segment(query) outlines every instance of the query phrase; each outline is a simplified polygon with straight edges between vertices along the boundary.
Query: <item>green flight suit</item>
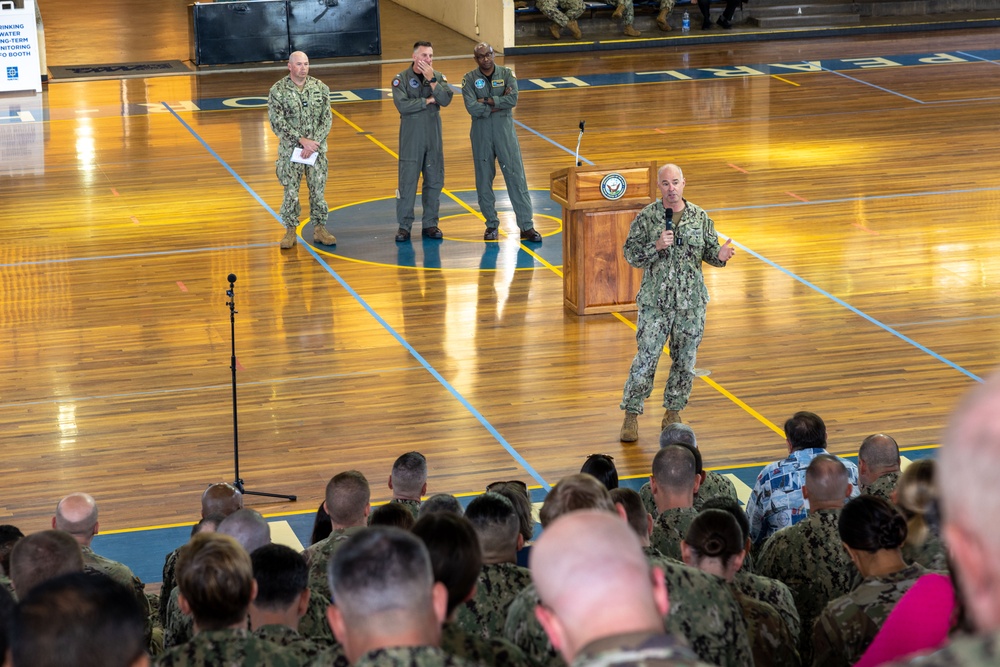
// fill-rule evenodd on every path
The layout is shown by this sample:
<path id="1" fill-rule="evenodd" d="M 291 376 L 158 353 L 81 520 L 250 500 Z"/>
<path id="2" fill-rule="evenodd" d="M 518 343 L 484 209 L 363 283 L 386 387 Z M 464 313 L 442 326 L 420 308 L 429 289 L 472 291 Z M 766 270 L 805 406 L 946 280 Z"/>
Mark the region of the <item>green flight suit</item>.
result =
<path id="1" fill-rule="evenodd" d="M 411 66 L 397 75 L 392 82 L 393 101 L 400 115 L 398 178 L 396 213 L 399 228 L 409 231 L 413 225 L 415 196 L 418 179 L 423 175 L 422 200 L 422 225 L 424 229 L 438 226 L 440 196 L 444 183 L 443 141 L 440 108 L 450 104 L 454 93 L 443 74 L 435 70 L 434 75 L 438 82 L 433 85 L 415 72 Z M 435 103 L 428 104 L 426 98 L 434 97 Z"/>
<path id="2" fill-rule="evenodd" d="M 517 80 L 511 69 L 495 64 L 494 71 L 488 77 L 478 68 L 466 74 L 463 79 L 462 89 L 465 106 L 472 118 L 470 133 L 474 162 L 477 194 L 480 210 L 489 229 L 498 228 L 499 221 L 495 205 L 496 198 L 493 189 L 497 161 L 503 174 L 508 194 L 514 210 L 518 227 L 522 230 L 533 229 L 533 213 L 518 141 L 514 126 L 512 109 L 516 106 L 518 98 Z M 487 98 L 492 99 L 492 105 L 479 101 Z"/>

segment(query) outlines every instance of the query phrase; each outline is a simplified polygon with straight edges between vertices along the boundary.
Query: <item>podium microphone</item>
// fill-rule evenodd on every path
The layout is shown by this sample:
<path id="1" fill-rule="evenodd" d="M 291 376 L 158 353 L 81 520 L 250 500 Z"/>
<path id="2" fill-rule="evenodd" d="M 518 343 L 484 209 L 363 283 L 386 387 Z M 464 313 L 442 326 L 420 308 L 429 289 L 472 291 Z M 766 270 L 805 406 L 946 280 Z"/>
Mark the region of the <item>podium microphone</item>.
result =
<path id="1" fill-rule="evenodd" d="M 585 128 L 585 120 L 581 120 L 579 124 L 579 133 L 578 140 L 574 157 L 575 163 L 577 167 L 582 166 L 582 163 L 579 159 L 579 155 L 580 147 Z"/>

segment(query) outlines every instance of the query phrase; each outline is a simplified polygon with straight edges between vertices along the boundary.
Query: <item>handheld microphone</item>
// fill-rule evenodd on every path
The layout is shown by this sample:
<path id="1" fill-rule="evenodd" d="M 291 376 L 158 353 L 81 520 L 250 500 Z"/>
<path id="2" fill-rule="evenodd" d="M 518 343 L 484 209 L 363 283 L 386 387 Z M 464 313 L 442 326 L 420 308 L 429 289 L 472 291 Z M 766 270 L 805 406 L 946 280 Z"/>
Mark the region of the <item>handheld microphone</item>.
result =
<path id="1" fill-rule="evenodd" d="M 672 223 L 673 209 L 668 207 L 665 210 L 666 219 L 665 224 L 665 231 L 672 231 L 673 227 Z"/>

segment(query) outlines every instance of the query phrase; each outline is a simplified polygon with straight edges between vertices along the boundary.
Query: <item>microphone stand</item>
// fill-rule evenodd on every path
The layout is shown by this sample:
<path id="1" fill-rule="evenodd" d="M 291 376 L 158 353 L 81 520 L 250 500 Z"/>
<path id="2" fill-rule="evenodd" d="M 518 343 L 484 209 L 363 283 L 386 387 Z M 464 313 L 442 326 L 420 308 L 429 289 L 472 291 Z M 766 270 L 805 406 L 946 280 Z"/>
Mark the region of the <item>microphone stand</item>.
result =
<path id="1" fill-rule="evenodd" d="M 585 120 L 582 120 L 579 124 L 579 128 L 580 132 L 578 136 L 578 140 L 574 157 L 574 160 L 577 167 L 582 166 L 582 162 L 579 159 L 579 152 L 581 143 L 585 128 Z"/>
<path id="2" fill-rule="evenodd" d="M 235 310 L 234 284 L 237 279 L 236 275 L 231 273 L 226 277 L 230 285 L 225 295 L 231 299 L 225 303 L 230 308 L 231 338 L 232 351 L 231 360 L 232 386 L 233 426 L 233 439 L 235 480 L 233 484 L 243 495 L 254 495 L 286 499 L 290 501 L 296 501 L 298 496 L 292 495 L 271 493 L 246 490 L 239 472 L 238 418 L 237 406 L 236 363 L 235 340 L 235 314 L 239 311 Z"/>

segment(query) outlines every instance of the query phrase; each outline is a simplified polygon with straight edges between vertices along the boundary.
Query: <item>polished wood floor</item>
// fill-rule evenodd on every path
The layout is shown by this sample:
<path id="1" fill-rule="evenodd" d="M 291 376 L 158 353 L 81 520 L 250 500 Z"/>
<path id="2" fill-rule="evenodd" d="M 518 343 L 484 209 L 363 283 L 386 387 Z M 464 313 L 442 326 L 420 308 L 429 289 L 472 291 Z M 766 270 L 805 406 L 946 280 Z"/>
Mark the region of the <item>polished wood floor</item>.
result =
<path id="1" fill-rule="evenodd" d="M 98 497 L 105 530 L 194 520 L 204 485 L 233 478 L 230 331 L 225 276 L 235 272 L 241 473 L 249 489 L 298 494 L 296 505 L 254 497 L 247 503 L 264 513 L 315 507 L 331 474 L 353 467 L 364 471 L 381 501 L 391 461 L 415 448 L 429 456 L 431 492 L 474 492 L 497 478 L 553 483 L 596 451 L 614 454 L 622 475 L 644 473 L 654 452 L 661 411 L 654 391 L 634 446 L 618 443 L 620 390 L 635 346 L 631 315 L 576 316 L 563 309 L 558 265 L 516 269 L 505 251 L 497 269 L 416 270 L 306 248 L 279 251 L 280 225 L 252 193 L 276 210 L 282 195 L 272 169 L 276 144 L 262 109 L 132 113 L 133 106 L 263 94 L 280 70 L 50 84 L 36 103 L 0 96 L 0 105 L 39 104 L 49 121 L 0 127 L 9 151 L 0 174 L 0 285 L 0 433 L 3 479 L 0 520 L 30 530 L 45 528 L 58 497 L 82 489 Z M 522 92 L 516 116 L 529 185 L 546 190 L 550 172 L 571 164 L 579 119 L 588 120 L 581 154 L 598 164 L 640 160 L 674 161 L 686 169 L 688 199 L 709 209 L 721 234 L 737 243 L 739 253 L 726 269 L 705 268 L 712 299 L 698 365 L 712 375 L 697 381 L 685 418 L 696 429 L 709 466 L 731 466 L 774 460 L 784 451 L 779 425 L 796 410 L 812 410 L 827 419 L 832 451 L 850 453 L 871 432 L 886 431 L 906 447 L 937 444 L 955 400 L 996 365 L 1000 334 L 998 317 L 1000 156 L 994 146 L 1000 123 L 1000 66 L 987 61 L 722 78 Z M 522 79 L 952 52 L 994 48 L 996 31 L 975 31 L 506 59 Z M 398 115 L 388 101 L 337 104 L 331 146 L 330 208 L 393 196 Z M 458 98 L 444 113 L 447 189 L 456 193 L 474 188 L 466 113 Z M 402 65 L 387 64 L 313 68 L 337 90 L 386 87 Z M 57 51 L 60 64 L 110 62 L 102 30 Z M 446 221 L 449 238 L 481 244 L 481 221 L 470 213 Z M 76 5 L 68 0 L 43 0 L 48 32 Z M 441 59 L 437 66 L 455 82 L 475 65 L 471 58 Z M 177 57 L 186 35 L 166 31 L 158 57 Z M 436 55 L 461 56 L 469 41 L 451 35 Z M 391 244 L 395 223 L 389 214 L 369 245 Z M 546 246 L 558 247 L 557 223 L 540 219 Z M 349 236 L 347 209 L 333 214 L 332 231 Z"/>

